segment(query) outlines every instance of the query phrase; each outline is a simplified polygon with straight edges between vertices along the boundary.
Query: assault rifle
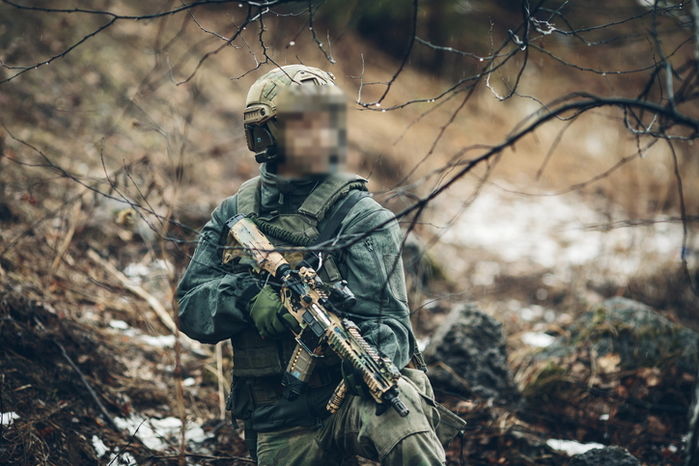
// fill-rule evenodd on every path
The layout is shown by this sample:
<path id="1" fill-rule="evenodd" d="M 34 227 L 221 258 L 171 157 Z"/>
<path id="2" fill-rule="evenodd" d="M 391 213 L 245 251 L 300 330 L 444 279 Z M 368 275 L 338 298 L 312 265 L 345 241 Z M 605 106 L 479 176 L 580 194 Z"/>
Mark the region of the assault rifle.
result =
<path id="1" fill-rule="evenodd" d="M 324 283 L 313 268 L 304 265 L 294 270 L 284 257 L 278 252 L 253 221 L 243 215 L 237 215 L 227 223 L 230 233 L 245 251 L 253 258 L 259 268 L 279 281 L 282 306 L 280 317 L 285 311 L 293 316 L 298 324 L 297 328 L 290 327 L 297 343 L 281 381 L 285 394 L 290 400 L 298 397 L 305 388 L 317 361 L 329 348 L 346 364 L 350 365 L 361 378 L 377 406 L 377 414 L 381 414 L 391 405 L 403 418 L 410 412 L 400 398 L 397 383 L 401 374 L 391 360 L 383 356 L 363 338 L 356 324 L 346 318 L 340 318 L 337 314 L 337 309 L 354 304 L 356 299 L 344 281 L 331 285 Z M 339 409 L 346 395 L 347 387 L 343 379 L 335 389 L 326 407 L 329 412 L 334 413 Z"/>

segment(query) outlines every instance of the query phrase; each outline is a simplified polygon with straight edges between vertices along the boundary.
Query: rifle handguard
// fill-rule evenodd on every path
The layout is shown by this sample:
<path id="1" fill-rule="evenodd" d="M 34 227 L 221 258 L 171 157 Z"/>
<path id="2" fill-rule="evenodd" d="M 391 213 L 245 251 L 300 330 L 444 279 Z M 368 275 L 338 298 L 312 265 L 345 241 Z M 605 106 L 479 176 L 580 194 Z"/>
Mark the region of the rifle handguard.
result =
<path id="1" fill-rule="evenodd" d="M 397 383 L 401 374 L 392 362 L 378 353 L 362 336 L 357 325 L 347 319 L 341 319 L 335 314 L 326 309 L 329 295 L 334 294 L 338 302 L 353 306 L 355 298 L 344 281 L 332 288 L 324 284 L 312 268 L 302 267 L 298 270 L 293 270 L 282 254 L 278 252 L 253 221 L 243 215 L 237 215 L 227 222 L 230 233 L 254 260 L 260 268 L 279 280 L 281 284 L 283 305 L 298 322 L 302 328 L 296 335 L 297 344 L 282 381 L 286 396 L 290 399 L 297 397 L 303 392 L 317 360 L 328 347 L 361 374 L 370 394 L 377 404 L 377 414 L 383 413 L 390 405 L 402 417 L 407 416 L 409 410 L 400 398 Z M 333 414 L 339 409 L 348 391 L 344 379 L 336 388 L 326 407 Z"/>

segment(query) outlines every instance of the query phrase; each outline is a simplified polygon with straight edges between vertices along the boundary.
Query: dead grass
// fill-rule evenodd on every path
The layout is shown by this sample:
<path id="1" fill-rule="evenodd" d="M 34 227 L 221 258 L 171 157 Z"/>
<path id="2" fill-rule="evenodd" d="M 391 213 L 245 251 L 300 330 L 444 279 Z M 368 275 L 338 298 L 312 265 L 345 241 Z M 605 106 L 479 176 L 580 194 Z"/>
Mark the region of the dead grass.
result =
<path id="1" fill-rule="evenodd" d="M 257 167 L 244 142 L 240 113 L 248 86 L 269 67 L 238 79 L 230 79 L 255 66 L 249 49 L 230 47 L 208 59 L 189 84 L 177 85 L 191 73 L 201 56 L 221 43 L 182 18 L 151 22 L 122 23 L 60 60 L 2 86 L 0 122 L 7 128 L 0 133 L 0 252 L 0 280 L 16 285 L 16 292 L 56 310 L 61 319 L 82 321 L 101 336 L 111 320 L 121 320 L 152 335 L 167 331 L 146 305 L 90 262 L 85 250 L 94 248 L 121 270 L 133 262 L 151 263 L 157 259 L 173 261 L 175 278 L 186 264 L 193 244 L 160 242 L 159 235 L 192 239 L 218 201 L 235 192 L 240 182 L 256 173 Z M 634 141 L 608 117 L 620 115 L 602 111 L 582 117 L 570 128 L 538 181 L 535 177 L 564 122 L 554 122 L 505 152 L 490 177 L 493 182 L 504 182 L 518 190 L 539 193 L 561 190 L 594 177 L 637 149 Z M 460 93 L 442 106 L 421 103 L 394 112 L 350 111 L 350 166 L 369 177 L 373 191 L 391 190 L 422 160 L 464 96 Z M 465 146 L 497 143 L 521 120 L 538 108 L 531 100 L 518 97 L 502 104 L 482 85 L 446 130 L 431 155 L 411 176 L 418 194 L 426 194 L 438 180 L 425 175 L 449 161 Z M 631 218 L 677 213 L 677 193 L 668 148 L 658 145 L 601 181 L 584 188 L 583 196 L 622 209 Z M 310 39 L 302 33 L 291 47 L 285 33 L 275 37 L 274 59 L 281 65 L 301 61 L 332 70 L 349 96 L 355 97 L 364 54 L 365 81 L 387 80 L 397 63 L 357 37 L 348 37 L 332 46 L 340 64 L 329 66 Z M 136 408 L 153 416 L 176 413 L 170 371 L 151 372 L 160 358 L 174 364 L 173 354 L 127 348 L 130 340 L 110 333 L 106 338 L 136 364 L 115 372 L 116 388 L 104 388 L 118 410 L 119 390 L 128 394 Z M 579 89 L 623 94 L 637 79 L 570 74 L 540 59 L 526 72 L 524 92 L 546 99 Z M 59 20 L 48 16 L 39 23 L 13 23 L 10 33 L 23 39 L 6 52 L 6 59 L 24 63 L 57 51 L 87 25 L 71 15 Z M 185 358 L 183 376 L 192 376 L 202 387 L 184 390 L 189 417 L 200 423 L 219 408 L 218 388 L 209 368 L 215 361 Z M 385 105 L 438 94 L 449 83 L 408 67 L 396 83 Z M 678 145 L 689 211 L 696 211 L 699 198 L 698 168 L 691 145 Z M 43 424 L 15 441 L 40 462 L 58 426 L 71 423 L 67 414 L 43 431 Z M 514 296 L 525 300 L 542 276 L 535 270 L 530 281 L 504 280 L 489 292 L 499 300 Z M 239 436 L 229 427 L 213 426 L 221 433 L 216 453 L 237 455 L 242 447 Z M 207 28 L 230 32 L 229 17 L 213 11 L 196 15 Z M 127 206 L 122 197 L 144 206 L 133 224 L 115 222 Z M 470 176 L 454 187 L 452 198 L 467 199 L 479 181 Z M 90 188 L 65 178 L 36 151 L 18 141 L 27 141 Z M 172 278 L 150 289 L 170 310 Z M 92 450 L 86 439 L 59 438 L 92 460 Z M 517 442 L 494 435 L 481 439 L 493 452 Z M 85 419 L 96 416 L 94 409 L 82 409 L 80 436 L 99 430 Z M 464 279 L 457 276 L 435 286 L 462 292 Z M 638 64 L 642 49 L 618 62 L 601 63 L 620 67 Z M 555 290 L 559 305 L 572 306 L 585 301 L 576 296 L 566 301 L 560 294 L 574 289 Z M 461 251 L 451 259 L 469 264 L 479 251 Z M 3 404 L 17 402 L 15 382 L 4 394 Z M 255 27 L 243 35 L 258 56 Z M 172 217 L 191 229 L 161 223 L 157 216 Z M 379 86 L 364 88 L 364 101 L 376 96 Z M 26 397 L 22 409 L 42 417 Z M 110 444 L 124 446 L 129 439 L 113 436 Z M 71 355 L 91 354 L 90 348 L 76 347 Z M 66 397 L 58 396 L 47 410 L 60 407 Z M 502 92 L 501 75 L 496 75 L 492 84 Z M 427 238 L 433 233 L 426 225 L 417 230 Z M 449 200 L 436 200 L 435 210 L 443 209 Z M 117 198 L 111 201 L 91 190 L 99 190 Z M 66 398 L 77 406 L 87 405 L 86 400 Z M 75 377 L 66 375 L 72 388 L 79 389 Z M 138 382 L 156 379 L 155 386 Z M 36 34 L 39 27 L 52 34 Z M 405 198 L 390 205 L 405 205 Z"/>

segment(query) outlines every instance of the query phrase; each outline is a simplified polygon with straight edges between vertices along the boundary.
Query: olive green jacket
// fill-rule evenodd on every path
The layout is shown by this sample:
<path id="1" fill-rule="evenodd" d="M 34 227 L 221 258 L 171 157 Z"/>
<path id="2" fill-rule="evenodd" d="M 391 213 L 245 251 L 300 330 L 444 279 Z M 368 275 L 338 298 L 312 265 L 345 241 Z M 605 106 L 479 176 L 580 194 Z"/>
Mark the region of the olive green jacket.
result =
<path id="1" fill-rule="evenodd" d="M 371 233 L 345 249 L 337 264 L 339 271 L 357 298 L 357 303 L 346 315 L 360 327 L 365 338 L 401 368 L 406 366 L 415 350 L 415 341 L 410 324 L 404 273 L 400 253 L 402 234 L 393 214 L 370 197 L 365 197 L 354 205 L 342 222 L 340 243 Z M 202 229 L 195 252 L 178 286 L 176 295 L 179 306 L 179 322 L 181 330 L 193 339 L 210 344 L 229 338 L 235 343 L 236 335 L 253 326 L 248 313 L 249 300 L 260 290 L 260 278 L 247 271 L 239 271 L 221 262 L 227 234 L 225 222 L 236 214 L 236 195 L 224 200 L 213 212 L 210 220 Z M 267 172 L 261 168 L 262 189 L 262 207 L 285 212 L 295 212 L 299 205 L 319 183 L 312 180 L 288 181 Z M 284 420 L 285 414 L 266 409 L 265 418 L 279 417 L 268 426 L 259 426 L 258 430 L 302 423 L 291 414 Z"/>

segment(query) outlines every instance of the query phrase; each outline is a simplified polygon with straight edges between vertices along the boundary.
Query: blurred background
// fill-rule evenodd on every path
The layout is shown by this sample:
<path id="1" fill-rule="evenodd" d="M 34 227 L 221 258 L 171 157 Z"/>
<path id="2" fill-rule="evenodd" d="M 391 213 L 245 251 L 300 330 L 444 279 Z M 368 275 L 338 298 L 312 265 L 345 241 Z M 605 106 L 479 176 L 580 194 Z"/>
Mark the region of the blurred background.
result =
<path id="1" fill-rule="evenodd" d="M 407 236 L 404 253 L 414 327 L 429 358 L 438 398 L 469 421 L 468 431 L 449 451 L 450 464 L 563 464 L 596 446 L 622 446 L 644 464 L 679 464 L 688 452 L 684 442 L 697 372 L 699 172 L 697 152 L 699 76 L 696 12 L 689 3 L 635 1 L 400 0 L 299 2 L 64 1 L 52 2 L 0 2 L 0 384 L 0 455 L 17 464 L 162 464 L 185 461 L 200 464 L 247 463 L 241 430 L 225 418 L 224 402 L 229 385 L 230 345 L 201 345 L 175 332 L 174 288 L 193 251 L 197 233 L 215 206 L 258 170 L 242 131 L 242 111 L 248 86 L 274 66 L 302 63 L 331 71 L 349 99 L 349 168 L 367 178 L 375 198 L 398 214 L 432 195 L 423 207 L 399 218 Z"/>

